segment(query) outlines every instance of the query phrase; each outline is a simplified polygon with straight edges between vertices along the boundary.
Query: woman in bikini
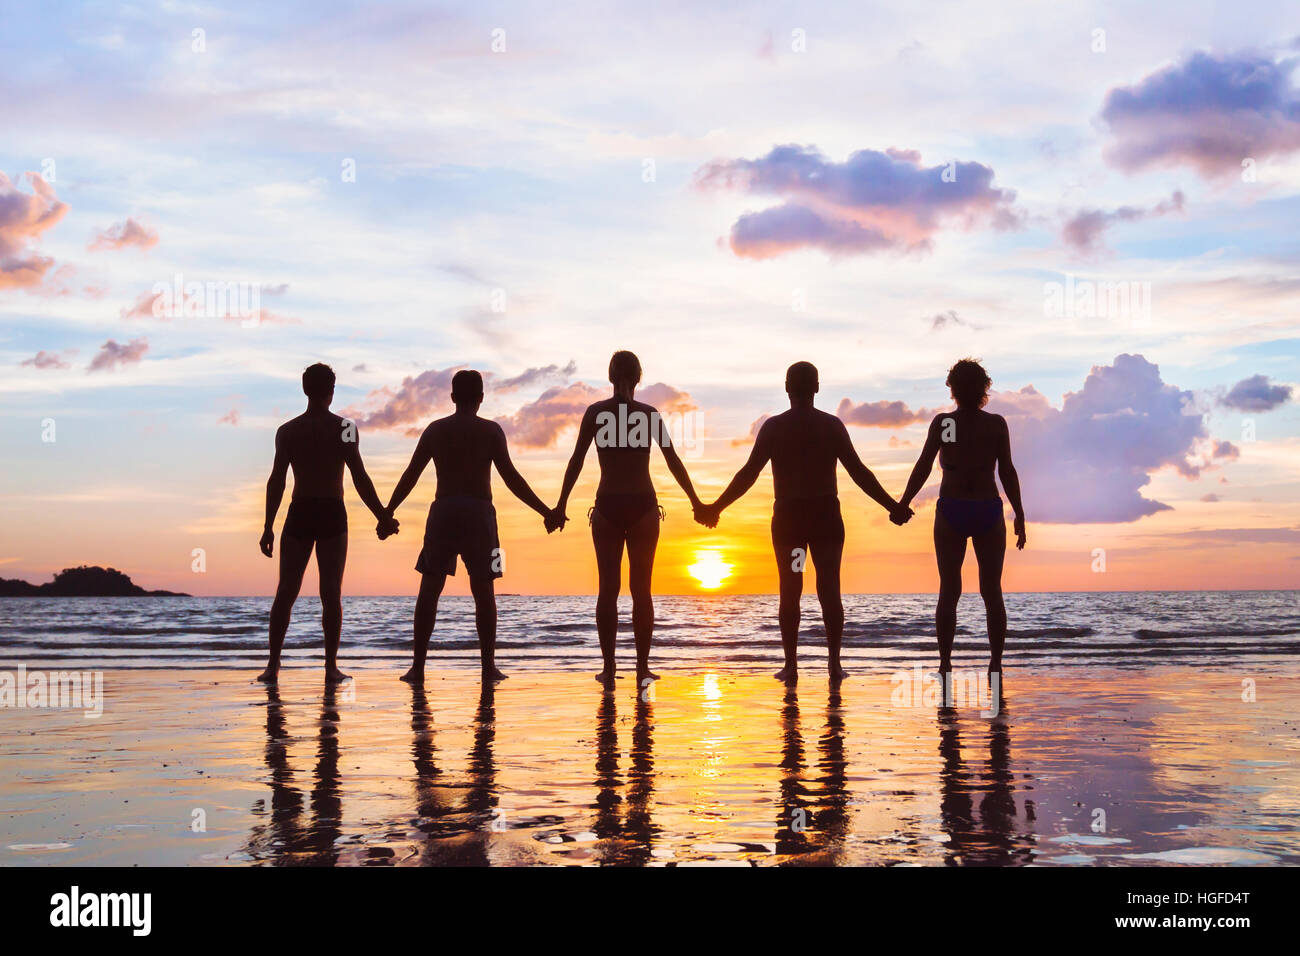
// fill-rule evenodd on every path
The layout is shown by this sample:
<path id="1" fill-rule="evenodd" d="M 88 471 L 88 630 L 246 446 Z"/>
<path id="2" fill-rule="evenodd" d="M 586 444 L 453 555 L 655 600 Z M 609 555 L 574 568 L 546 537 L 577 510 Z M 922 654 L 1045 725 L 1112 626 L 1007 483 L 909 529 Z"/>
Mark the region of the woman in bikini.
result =
<path id="1" fill-rule="evenodd" d="M 591 405 L 584 414 L 575 448 L 566 470 L 561 494 L 556 510 L 562 523 L 569 497 L 581 472 L 588 449 L 595 441 L 601 474 L 594 505 L 589 517 L 598 570 L 597 629 L 604 665 L 597 679 L 607 684 L 615 678 L 615 640 L 618 622 L 617 601 L 620 589 L 623 549 L 627 547 L 638 685 L 657 676 L 649 671 L 649 656 L 654 620 L 650 581 L 662 514 L 649 471 L 651 445 L 658 444 L 672 475 L 685 492 L 693 508 L 700 504 L 686 471 L 655 408 L 634 398 L 634 391 L 641 378 L 641 365 L 633 352 L 619 351 L 612 356 L 608 372 L 614 395 Z"/>
<path id="2" fill-rule="evenodd" d="M 950 369 L 946 380 L 957 410 L 938 414 L 931 423 L 924 447 L 912 472 L 900 504 L 907 507 L 928 479 L 937 453 L 942 473 L 933 533 L 940 583 L 936 620 L 941 674 L 949 674 L 956 623 L 956 608 L 962 589 L 962 570 L 968 537 L 972 542 L 979 570 L 980 591 L 985 603 L 990 650 L 989 674 L 1000 673 L 1007 623 L 1001 583 L 1006 544 L 1006 528 L 994 474 L 995 466 L 1014 514 L 1013 528 L 1018 550 L 1026 544 L 1025 523 L 1018 476 L 1011 459 L 1008 425 L 1002 416 L 984 411 L 991 380 L 982 366 L 973 359 L 961 359 Z"/>

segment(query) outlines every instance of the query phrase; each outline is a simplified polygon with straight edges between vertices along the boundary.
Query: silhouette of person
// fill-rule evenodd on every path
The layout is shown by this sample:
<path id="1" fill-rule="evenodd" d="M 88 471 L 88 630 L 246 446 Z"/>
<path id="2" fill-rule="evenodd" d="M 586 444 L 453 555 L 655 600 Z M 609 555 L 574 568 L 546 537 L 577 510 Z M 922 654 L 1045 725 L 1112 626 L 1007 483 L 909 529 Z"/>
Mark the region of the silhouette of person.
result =
<path id="1" fill-rule="evenodd" d="M 543 518 L 548 533 L 555 528 L 554 515 L 536 496 L 510 460 L 505 433 L 498 423 L 477 416 L 484 397 L 482 374 L 474 370 L 460 370 L 453 376 L 451 397 L 456 409 L 453 414 L 431 422 L 421 435 L 410 462 L 392 494 L 388 507 L 390 514 L 408 497 L 430 460 L 434 463 L 437 481 L 435 495 L 428 514 L 422 550 L 414 568 L 422 574 L 414 615 L 414 662 L 402 679 L 412 683 L 422 682 L 428 645 L 435 625 L 437 605 L 448 575 L 455 575 L 457 556 L 463 559 L 473 595 L 483 678 L 498 681 L 506 676 L 494 666 L 497 618 L 494 581 L 503 575 L 504 561 L 498 538 L 496 515 L 491 493 L 491 469 L 494 464 L 508 489 Z"/>
<path id="2" fill-rule="evenodd" d="M 840 570 L 845 534 L 837 493 L 836 464 L 841 462 L 852 479 L 868 496 L 890 512 L 892 522 L 902 525 L 912 513 L 888 494 L 858 456 L 842 420 L 813 407 L 819 386 L 817 369 L 809 362 L 797 362 L 787 369 L 786 388 L 791 408 L 766 420 L 760 428 L 749 459 L 714 503 L 696 509 L 696 519 L 709 527 L 715 527 L 722 511 L 750 489 L 767 463 L 771 461 L 775 499 L 770 531 L 779 575 L 779 616 L 785 663 L 775 676 L 784 681 L 797 681 L 797 646 L 804 561 L 811 556 L 817 572 L 817 590 L 827 636 L 829 673 L 833 682 L 847 676 L 839 661 L 844 616 L 840 588 Z"/>
<path id="3" fill-rule="evenodd" d="M 649 472 L 650 448 L 657 443 L 672 474 L 695 508 L 701 504 L 656 408 L 633 397 L 643 374 L 638 357 L 630 351 L 616 351 L 608 364 L 613 396 L 590 405 L 583 415 L 575 448 L 566 470 L 556 511 L 562 528 L 570 494 L 582 470 L 589 447 L 595 441 L 601 476 L 589 518 L 598 571 L 597 630 L 604 665 L 596 680 L 608 684 L 616 674 L 615 645 L 618 622 L 617 601 L 620 589 L 623 550 L 627 548 L 638 683 L 658 678 L 648 667 L 654 620 L 651 581 L 662 513 Z"/>
<path id="4" fill-rule="evenodd" d="M 990 650 L 989 672 L 1000 674 L 1007 624 L 1001 581 L 1006 545 L 1006 528 L 994 474 L 995 466 L 1013 510 L 1017 549 L 1025 548 L 1025 520 L 1017 472 L 1011 460 L 1009 430 L 1004 417 L 984 411 L 992 379 L 977 361 L 966 357 L 951 367 L 946 380 L 957 409 L 936 415 L 930 425 L 925 444 L 911 474 L 901 502 L 908 506 L 926 483 L 938 454 L 942 477 L 935 513 L 933 536 L 940 581 L 936 620 L 941 675 L 950 674 L 957 605 L 962 592 L 962 567 L 969 537 L 978 563 L 980 591 L 985 604 Z"/>
<path id="5" fill-rule="evenodd" d="M 307 411 L 281 426 L 276 433 L 274 463 L 266 488 L 265 524 L 259 547 L 268 558 L 273 556 L 273 524 L 283 496 L 288 468 L 293 470 L 294 491 L 281 534 L 279 580 L 270 615 L 268 665 L 256 680 L 269 682 L 277 680 L 283 642 L 307 564 L 315 548 L 318 569 L 327 683 L 348 679 L 336 666 L 342 623 L 341 588 L 347 550 L 347 515 L 343 500 L 343 469 L 346 464 L 359 495 L 378 520 L 377 530 L 384 535 L 397 532 L 397 522 L 383 508 L 360 457 L 358 426 L 328 410 L 334 395 L 335 375 L 330 367 L 317 362 L 302 373 L 302 388 L 308 399 Z"/>

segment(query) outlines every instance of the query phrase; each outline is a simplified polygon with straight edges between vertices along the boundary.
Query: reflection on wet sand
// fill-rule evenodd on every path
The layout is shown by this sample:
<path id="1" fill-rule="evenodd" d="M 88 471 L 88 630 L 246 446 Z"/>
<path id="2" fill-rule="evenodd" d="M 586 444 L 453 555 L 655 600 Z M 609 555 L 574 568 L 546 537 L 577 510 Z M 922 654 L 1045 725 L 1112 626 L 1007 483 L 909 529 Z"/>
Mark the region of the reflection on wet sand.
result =
<path id="1" fill-rule="evenodd" d="M 849 829 L 849 796 L 847 790 L 847 763 L 844 737 L 845 731 L 840 690 L 832 687 L 828 693 L 822 729 L 818 736 L 816 775 L 809 781 L 800 718 L 799 700 L 796 688 L 790 685 L 786 690 L 781 711 L 781 751 L 779 793 L 780 810 L 774 840 L 774 852 L 781 862 L 790 865 L 834 864 L 842 861 Z"/>
<path id="2" fill-rule="evenodd" d="M 490 844 L 492 834 L 505 829 L 509 822 L 498 808 L 493 750 L 496 730 L 495 711 L 495 686 L 491 681 L 482 683 L 474 724 L 473 745 L 468 757 L 468 773 L 463 787 L 441 780 L 436 758 L 435 737 L 428 698 L 423 688 L 413 686 L 411 707 L 412 755 L 415 772 L 415 827 L 426 836 L 417 861 L 423 865 L 487 865 L 491 863 Z M 459 790 L 463 790 L 463 800 L 457 800 Z"/>
<path id="3" fill-rule="evenodd" d="M 141 800 L 103 802 L 104 824 L 86 837 L 27 826 L 40 841 L 70 843 L 63 853 L 72 861 L 146 861 L 154 843 L 109 841 L 124 810 L 174 820 L 176 805 L 210 808 L 208 835 L 166 845 L 170 861 L 291 865 L 826 865 L 1085 865 L 1157 862 L 1300 863 L 1300 768 L 1286 708 L 1245 704 L 1234 679 L 1185 672 L 1123 687 L 1104 674 L 1059 693 L 1059 682 L 1020 674 L 1015 695 L 991 720 L 976 706 L 898 706 L 886 680 L 782 688 L 765 679 L 705 673 L 664 677 L 645 700 L 628 681 L 607 692 L 585 678 L 519 674 L 495 690 L 467 674 L 446 672 L 424 692 L 398 683 L 365 682 L 358 693 L 323 693 L 318 681 L 283 682 L 280 691 L 193 680 L 182 684 L 190 711 L 214 714 L 202 731 L 167 737 L 158 729 L 177 695 L 129 674 L 119 678 L 148 709 L 108 711 L 95 745 L 109 756 L 97 767 L 107 794 L 127 779 Z M 70 738 L 85 728 L 46 713 L 38 727 Z M 86 779 L 84 762 L 67 767 L 69 785 Z M 1267 689 L 1281 700 L 1292 687 L 1280 680 Z"/>
<path id="4" fill-rule="evenodd" d="M 1021 865 L 1031 862 L 1033 857 L 1033 837 L 1020 832 L 1011 759 L 1011 715 L 1009 699 L 1003 694 L 999 715 L 990 720 L 979 719 L 987 738 L 988 758 L 983 771 L 972 771 L 963 756 L 960 734 L 960 715 L 954 707 L 939 707 L 937 719 L 939 729 L 941 824 L 948 837 L 943 862 L 947 865 Z M 1026 821 L 1032 823 L 1032 802 L 1026 800 Z"/>
<path id="5" fill-rule="evenodd" d="M 341 833 L 341 801 L 339 767 L 339 717 L 336 686 L 328 684 L 323 692 L 318 727 L 314 781 L 309 800 L 310 818 L 304 825 L 302 793 L 294 785 L 294 771 L 289 762 L 288 751 L 289 740 L 283 702 L 276 687 L 269 684 L 266 688 L 266 737 L 265 758 L 271 789 L 269 821 L 253 825 L 245 851 L 254 859 L 271 861 L 279 865 L 335 865 L 338 861 L 336 843 Z M 252 811 L 255 816 L 266 815 L 265 801 L 258 801 Z"/>
<path id="6" fill-rule="evenodd" d="M 652 815 L 654 791 L 654 742 L 653 705 L 648 692 L 638 693 L 634 706 L 635 720 L 632 730 L 625 798 L 620 791 L 625 784 L 619 775 L 621 753 L 618 740 L 616 695 L 607 689 L 601 694 L 596 715 L 596 739 L 597 745 L 593 833 L 601 842 L 597 859 L 603 864 L 643 866 L 652 860 L 657 832 Z"/>

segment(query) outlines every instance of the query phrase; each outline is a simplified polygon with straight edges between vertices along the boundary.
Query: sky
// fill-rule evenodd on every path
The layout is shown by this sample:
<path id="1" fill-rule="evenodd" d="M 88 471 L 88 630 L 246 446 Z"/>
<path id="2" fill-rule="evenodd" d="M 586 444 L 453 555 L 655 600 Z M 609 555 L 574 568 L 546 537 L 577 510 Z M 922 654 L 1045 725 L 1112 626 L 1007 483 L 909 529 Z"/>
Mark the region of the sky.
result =
<path id="1" fill-rule="evenodd" d="M 555 501 L 583 406 L 606 394 L 609 354 L 631 348 L 646 370 L 641 395 L 667 414 L 701 497 L 713 499 L 747 456 L 756 421 L 785 408 L 784 368 L 805 359 L 820 368 L 819 406 L 844 418 L 860 455 L 893 495 L 901 494 L 931 416 L 950 407 L 945 370 L 964 355 L 982 359 L 994 382 L 989 408 L 1008 417 L 1029 523 L 1029 548 L 1007 559 L 1008 590 L 1293 588 L 1300 568 L 1300 421 L 1296 401 L 1300 282 L 1300 7 L 1272 3 L 808 4 L 297 4 L 7 4 L 0 44 L 0 428 L 0 576 L 42 581 L 67 565 L 111 564 L 147 587 L 216 595 L 272 593 L 276 566 L 257 551 L 275 427 L 302 411 L 301 369 L 324 360 L 339 374 L 334 408 L 358 421 L 366 466 L 386 500 L 426 421 L 449 412 L 449 378 L 459 367 L 483 370 L 489 391 L 481 413 L 503 423 L 519 470 L 546 502 Z M 705 530 L 656 455 L 652 469 L 665 511 L 654 588 L 661 593 L 773 592 L 770 476 Z M 585 518 L 598 477 L 593 453 L 571 502 L 567 529 L 547 537 L 538 517 L 493 483 L 507 564 L 500 592 L 592 594 L 596 575 Z M 843 585 L 848 592 L 932 591 L 938 586 L 930 540 L 936 474 L 901 530 L 840 473 L 848 536 Z M 346 594 L 411 594 L 432 473 L 397 513 L 404 530 L 382 544 L 353 489 Z M 694 566 L 726 566 L 720 588 L 702 588 Z"/>

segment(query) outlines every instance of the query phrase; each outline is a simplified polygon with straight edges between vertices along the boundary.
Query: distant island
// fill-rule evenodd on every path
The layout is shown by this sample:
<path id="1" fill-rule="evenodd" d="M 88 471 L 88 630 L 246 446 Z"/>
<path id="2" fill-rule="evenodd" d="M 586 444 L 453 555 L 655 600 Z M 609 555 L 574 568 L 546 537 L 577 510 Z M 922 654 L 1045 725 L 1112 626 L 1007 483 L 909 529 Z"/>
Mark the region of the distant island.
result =
<path id="1" fill-rule="evenodd" d="M 79 566 L 58 572 L 51 583 L 35 585 L 23 580 L 0 578 L 0 597 L 35 597 L 56 596 L 79 597 L 157 596 L 191 596 L 183 593 L 160 590 L 147 590 L 134 584 L 126 574 L 113 568 L 106 568 L 95 566 Z"/>

